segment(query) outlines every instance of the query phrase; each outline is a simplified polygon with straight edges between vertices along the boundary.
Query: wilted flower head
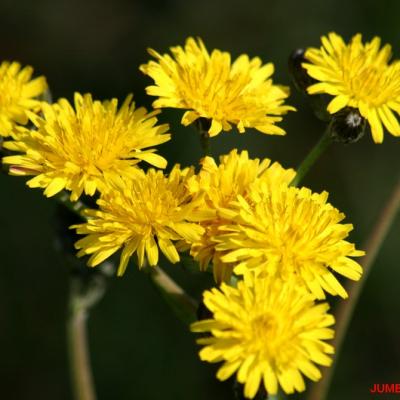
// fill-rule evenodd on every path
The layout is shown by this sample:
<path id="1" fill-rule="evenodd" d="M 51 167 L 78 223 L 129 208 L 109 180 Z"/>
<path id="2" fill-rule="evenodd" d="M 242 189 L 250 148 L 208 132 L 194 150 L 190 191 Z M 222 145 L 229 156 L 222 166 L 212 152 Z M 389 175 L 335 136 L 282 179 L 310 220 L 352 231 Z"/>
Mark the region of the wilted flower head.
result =
<path id="1" fill-rule="evenodd" d="M 184 48 L 179 46 L 171 48 L 172 57 L 167 54 L 161 55 L 150 48 L 149 52 L 158 61 L 151 61 L 147 64 L 140 67 L 141 71 L 153 78 L 155 84 L 147 88 L 147 94 L 160 97 L 153 104 L 154 108 L 167 107 L 187 109 L 182 119 L 182 125 L 188 125 L 199 118 L 209 119 L 211 123 L 208 131 L 210 136 L 215 136 L 223 130 L 228 132 L 235 124 L 241 134 L 247 128 L 252 127 L 264 133 L 281 135 L 286 133 L 274 124 L 282 120 L 281 115 L 295 108 L 283 104 L 289 93 L 289 88 L 281 86 L 274 85 L 271 78 L 274 68 L 272 63 L 262 65 L 262 61 L 258 57 L 251 59 L 246 55 L 242 55 L 232 63 L 230 53 L 214 50 L 210 54 L 200 39 L 187 38 Z"/>
<path id="2" fill-rule="evenodd" d="M 157 125 L 156 111 L 148 113 L 144 108 L 136 109 L 131 96 L 127 97 L 118 111 L 118 99 L 102 102 L 92 99 L 90 94 L 82 95 L 75 93 L 74 107 L 64 98 L 55 103 L 43 105 L 43 117 L 29 114 L 37 129 L 28 131 L 15 142 L 5 143 L 6 148 L 24 153 L 3 158 L 4 163 L 11 164 L 10 173 L 17 175 L 36 175 L 27 182 L 28 186 L 45 188 L 44 194 L 49 197 L 54 195 L 64 189 L 71 191 L 71 200 L 76 201 L 82 194 L 93 195 L 97 190 L 101 190 L 105 182 L 121 175 L 132 175 L 136 172 L 131 167 L 142 160 L 163 169 L 167 163 L 164 158 L 154 153 L 153 146 L 169 141 L 168 125 Z"/>
<path id="3" fill-rule="evenodd" d="M 371 128 L 373 139 L 376 143 L 381 143 L 383 139 L 383 124 L 393 136 L 400 136 L 400 125 L 395 114 L 400 114 L 400 62 L 396 60 L 390 64 L 391 52 L 391 46 L 387 44 L 380 49 L 381 39 L 377 37 L 363 45 L 361 34 L 355 35 L 347 45 L 339 35 L 333 33 L 321 38 L 322 44 L 320 48 L 309 48 L 305 54 L 307 62 L 303 64 L 309 75 L 318 82 L 308 87 L 308 93 L 313 94 L 325 93 L 334 97 L 328 105 L 328 111 L 333 114 L 346 107 L 358 109 L 360 113 L 368 122 Z"/>

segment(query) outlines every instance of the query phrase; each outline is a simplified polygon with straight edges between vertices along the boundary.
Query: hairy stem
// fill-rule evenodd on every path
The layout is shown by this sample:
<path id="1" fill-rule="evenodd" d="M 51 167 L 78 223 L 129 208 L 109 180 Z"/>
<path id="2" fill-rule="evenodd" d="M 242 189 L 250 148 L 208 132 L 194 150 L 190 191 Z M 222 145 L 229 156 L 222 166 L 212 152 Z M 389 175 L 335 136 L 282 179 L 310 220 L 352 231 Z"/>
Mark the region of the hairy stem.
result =
<path id="1" fill-rule="evenodd" d="M 196 315 L 198 305 L 196 301 L 192 298 L 171 278 L 158 266 L 149 268 L 151 278 L 153 282 L 159 290 L 166 301 L 175 313 L 185 324 L 189 324 L 197 320 Z"/>
<path id="2" fill-rule="evenodd" d="M 71 377 L 73 386 L 74 400 L 96 400 L 96 396 L 90 362 L 87 334 L 87 321 L 89 314 L 90 308 L 96 304 L 105 292 L 104 277 L 97 277 L 91 281 L 89 285 L 79 277 L 72 277 L 70 288 L 69 315 L 67 326 L 67 335 L 69 347 L 69 353 Z"/>
<path id="3" fill-rule="evenodd" d="M 70 353 L 71 375 L 74 391 L 75 400 L 94 400 L 96 399 L 87 345 L 87 331 L 86 326 L 87 314 L 85 310 L 80 310 L 73 313 L 70 317 L 68 323 L 68 337 L 70 344 Z"/>

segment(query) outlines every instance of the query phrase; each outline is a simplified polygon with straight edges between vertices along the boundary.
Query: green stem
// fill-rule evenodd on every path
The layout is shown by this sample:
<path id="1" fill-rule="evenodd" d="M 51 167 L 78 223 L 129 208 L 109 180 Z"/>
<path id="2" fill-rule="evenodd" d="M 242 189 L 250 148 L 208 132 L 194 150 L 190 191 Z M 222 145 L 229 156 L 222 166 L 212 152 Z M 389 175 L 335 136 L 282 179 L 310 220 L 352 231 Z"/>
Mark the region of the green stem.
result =
<path id="1" fill-rule="evenodd" d="M 93 380 L 90 366 L 90 362 L 88 349 L 86 324 L 87 316 L 87 311 L 85 307 L 78 306 L 77 295 L 75 285 L 71 284 L 70 301 L 70 314 L 67 326 L 67 330 L 68 336 L 71 374 L 71 378 L 73 383 L 74 393 L 74 398 L 77 400 L 95 400 L 96 396 L 94 390 Z"/>
<path id="2" fill-rule="evenodd" d="M 203 150 L 203 155 L 206 156 L 210 155 L 210 136 L 208 132 L 210 125 L 211 121 L 207 119 L 202 117 L 203 118 L 200 118 L 195 121 L 195 125 L 199 133 L 201 146 Z"/>
<path id="3" fill-rule="evenodd" d="M 209 135 L 208 133 L 209 132 L 203 132 L 200 137 L 201 144 L 203 151 L 203 155 L 206 156 L 210 155 Z"/>
<path id="4" fill-rule="evenodd" d="M 310 400 L 322 400 L 326 399 L 342 346 L 344 338 L 351 320 L 356 305 L 369 274 L 372 266 L 385 239 L 400 207 L 400 178 L 396 184 L 387 202 L 378 218 L 365 246 L 366 254 L 361 263 L 363 267 L 363 275 L 359 282 L 350 281 L 345 288 L 349 295 L 349 300 L 340 302 L 336 314 L 336 334 L 332 344 L 335 348 L 335 354 L 332 366 L 324 370 L 323 377 L 318 383 L 314 384 L 307 399 Z"/>
<path id="5" fill-rule="evenodd" d="M 288 398 L 286 394 L 281 390 L 279 390 L 277 394 L 273 395 L 269 395 L 266 400 L 284 400 Z M 290 395 L 289 397 L 291 397 Z"/>
<path id="6" fill-rule="evenodd" d="M 70 290 L 69 311 L 69 316 L 67 324 L 67 333 L 69 353 L 71 378 L 73 386 L 74 400 L 96 400 L 96 397 L 90 363 L 87 335 L 87 321 L 89 314 L 90 308 L 96 304 L 104 294 L 105 290 L 104 280 L 101 276 L 91 281 L 90 285 L 82 280 L 81 276 L 71 278 Z"/>
<path id="7" fill-rule="evenodd" d="M 71 316 L 68 325 L 68 335 L 70 343 L 70 353 L 71 375 L 74 391 L 74 398 L 77 400 L 95 400 L 96 398 L 93 385 L 93 380 L 90 365 L 89 357 L 87 349 L 87 338 L 86 321 L 87 315 L 82 311 L 80 311 Z"/>
<path id="8" fill-rule="evenodd" d="M 169 305 L 182 322 L 188 325 L 197 320 L 196 315 L 198 305 L 196 301 L 186 294 L 186 292 L 171 278 L 159 267 L 150 267 L 149 270 L 151 279 Z"/>
<path id="9" fill-rule="evenodd" d="M 297 169 L 296 175 L 292 181 L 290 185 L 293 186 L 298 186 L 313 165 L 323 153 L 330 145 L 333 141 L 331 135 L 330 126 L 328 126 L 325 132 L 322 136 L 318 142 L 312 149 Z"/>

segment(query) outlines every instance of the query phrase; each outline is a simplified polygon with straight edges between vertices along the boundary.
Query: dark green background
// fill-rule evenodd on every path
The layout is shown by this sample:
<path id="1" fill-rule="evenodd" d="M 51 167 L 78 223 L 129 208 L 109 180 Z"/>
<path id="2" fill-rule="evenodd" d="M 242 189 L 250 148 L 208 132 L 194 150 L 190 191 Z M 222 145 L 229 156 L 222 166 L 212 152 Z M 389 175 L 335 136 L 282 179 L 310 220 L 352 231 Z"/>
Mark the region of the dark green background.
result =
<path id="1" fill-rule="evenodd" d="M 66 96 L 71 99 L 73 91 L 90 92 L 99 98 L 122 97 L 133 91 L 138 104 L 149 106 L 152 100 L 145 96 L 144 87 L 151 82 L 138 71 L 138 66 L 149 59 L 145 49 L 149 46 L 164 52 L 171 45 L 182 44 L 188 35 L 201 36 L 209 49 L 218 48 L 230 51 L 235 57 L 243 52 L 276 63 L 275 82 L 290 84 L 287 66 L 288 54 L 295 48 L 319 44 L 319 36 L 333 30 L 348 38 L 361 31 L 367 40 L 376 35 L 393 45 L 395 56 L 400 56 L 399 29 L 400 1 L 283 1 L 183 0 L 155 1 L 1 0 L 0 5 L 0 58 L 33 65 L 38 74 L 47 76 L 54 97 Z M 0 180 L 1 194 L 0 230 L 1 234 L 0 283 L 0 398 L 14 400 L 63 400 L 72 398 L 68 374 L 65 341 L 66 300 L 69 274 L 64 255 L 57 251 L 55 244 L 55 202 L 45 199 L 40 190 L 29 190 L 22 179 L 1 175 Z M 232 399 L 230 385 L 218 383 L 214 377 L 216 368 L 199 362 L 193 336 L 171 313 L 145 275 L 131 266 L 123 278 L 113 278 L 105 297 L 92 314 L 89 325 L 93 365 L 99 400 L 116 399 L 148 399 L 179 400 Z M 368 389 L 373 383 L 400 382 L 400 303 L 399 296 L 400 266 L 398 261 L 400 245 L 398 218 L 370 275 L 345 343 L 338 367 L 330 399 L 370 399 Z M 307 177 L 305 183 L 315 191 L 329 190 L 332 203 L 343 211 L 355 226 L 351 239 L 361 247 L 398 175 L 400 142 L 387 133 L 383 145 L 375 145 L 370 136 L 351 146 L 334 145 Z M 289 134 L 285 137 L 273 137 L 249 130 L 245 135 L 221 134 L 211 142 L 213 155 L 217 155 L 236 147 L 249 150 L 251 156 L 267 157 L 280 161 L 284 166 L 296 167 L 324 129 L 323 124 L 315 119 L 305 99 L 294 91 L 289 102 L 298 108 L 298 112 L 289 114 L 282 124 Z M 178 162 L 188 165 L 196 162 L 202 152 L 193 129 L 182 129 L 179 123 L 181 112 L 165 111 L 161 119 L 171 122 L 172 140 L 160 148 L 171 164 Z M 186 276 L 174 265 L 179 279 L 189 288 L 199 292 L 199 283 L 208 284 L 202 275 Z"/>

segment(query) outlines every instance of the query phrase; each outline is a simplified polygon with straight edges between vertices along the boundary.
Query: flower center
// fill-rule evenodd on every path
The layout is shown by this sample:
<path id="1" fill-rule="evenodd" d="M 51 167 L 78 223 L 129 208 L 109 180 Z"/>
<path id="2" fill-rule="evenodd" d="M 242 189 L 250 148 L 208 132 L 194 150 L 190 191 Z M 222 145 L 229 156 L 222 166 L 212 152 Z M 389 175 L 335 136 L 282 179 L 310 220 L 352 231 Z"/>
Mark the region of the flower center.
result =
<path id="1" fill-rule="evenodd" d="M 293 346 L 296 342 L 296 335 L 289 335 L 287 334 L 293 330 L 289 327 L 291 319 L 284 321 L 277 318 L 272 312 L 267 312 L 254 318 L 251 323 L 252 336 L 250 346 L 252 351 L 259 354 L 262 359 L 268 360 L 281 365 L 290 365 L 295 357 Z"/>
<path id="2" fill-rule="evenodd" d="M 350 84 L 352 88 L 354 94 L 361 99 L 371 98 L 377 94 L 377 89 L 381 90 L 379 83 L 382 71 L 378 71 L 374 66 L 368 66 L 363 68 L 350 78 Z"/>
<path id="3" fill-rule="evenodd" d="M 171 214 L 178 206 L 179 199 L 176 197 L 177 193 L 172 193 L 171 188 L 166 185 L 164 181 L 153 176 L 154 181 L 149 184 L 138 185 L 135 189 L 135 193 L 134 195 L 137 208 L 140 209 L 140 213 L 135 212 L 135 218 L 140 220 L 143 225 L 155 227 L 168 225 L 171 220 Z"/>
<path id="4" fill-rule="evenodd" d="M 394 93 L 398 92 L 399 88 L 397 86 L 397 80 L 394 79 L 392 71 L 389 66 L 381 67 L 372 65 L 368 65 L 358 69 L 354 68 L 349 70 L 348 75 L 345 79 L 348 83 L 350 91 L 355 99 L 363 101 L 375 106 L 378 106 L 386 102 L 388 98 L 392 97 Z"/>
<path id="5" fill-rule="evenodd" d="M 277 321 L 271 313 L 267 312 L 254 318 L 252 321 L 252 330 L 255 336 L 259 338 L 264 338 L 267 336 L 274 336 L 276 332 L 277 328 Z"/>
<path id="6" fill-rule="evenodd" d="M 255 317 L 251 322 L 251 346 L 255 351 L 263 353 L 268 357 L 275 353 L 280 340 L 278 333 L 278 324 L 276 318 L 271 312 L 267 312 L 262 314 Z"/>

